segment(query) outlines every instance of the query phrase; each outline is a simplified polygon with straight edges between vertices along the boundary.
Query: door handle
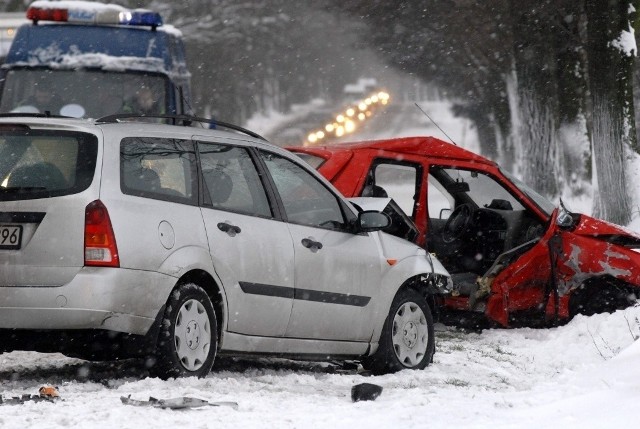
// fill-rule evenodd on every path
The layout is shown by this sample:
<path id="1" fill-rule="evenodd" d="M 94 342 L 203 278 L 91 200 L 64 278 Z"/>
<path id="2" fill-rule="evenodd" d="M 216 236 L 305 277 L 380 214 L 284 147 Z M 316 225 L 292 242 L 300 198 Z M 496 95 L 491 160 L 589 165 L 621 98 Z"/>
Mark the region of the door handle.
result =
<path id="1" fill-rule="evenodd" d="M 313 240 L 309 238 L 305 238 L 301 240 L 301 242 L 303 246 L 312 250 L 317 250 L 315 251 L 322 249 L 323 246 L 321 242 L 318 242 Z"/>
<path id="2" fill-rule="evenodd" d="M 239 227 L 226 222 L 221 222 L 217 224 L 218 229 L 230 235 L 231 236 L 235 236 L 235 235 L 240 233 L 241 232 L 241 228 Z"/>

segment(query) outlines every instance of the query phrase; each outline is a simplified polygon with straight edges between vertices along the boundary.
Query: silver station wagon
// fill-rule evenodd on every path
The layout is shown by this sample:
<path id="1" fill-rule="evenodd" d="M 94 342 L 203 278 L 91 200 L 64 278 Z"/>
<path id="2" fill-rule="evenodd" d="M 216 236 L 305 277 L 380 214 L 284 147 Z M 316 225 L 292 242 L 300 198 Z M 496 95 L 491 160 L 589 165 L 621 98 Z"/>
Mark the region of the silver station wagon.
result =
<path id="1" fill-rule="evenodd" d="M 42 115 L 0 114 L 0 351 L 29 350 L 56 352 L 92 360 L 145 357 L 151 374 L 159 377 L 204 376 L 210 371 L 217 353 L 271 355 L 304 359 L 354 359 L 376 373 L 425 368 L 434 354 L 433 300 L 450 286 L 449 275 L 439 262 L 414 244 L 382 232 L 390 219 L 380 212 L 355 209 L 334 187 L 295 155 L 265 141 L 250 131 L 223 123 L 230 131 L 210 128 L 203 118 L 174 117 L 152 120 L 123 115 L 93 120 L 49 117 Z"/>

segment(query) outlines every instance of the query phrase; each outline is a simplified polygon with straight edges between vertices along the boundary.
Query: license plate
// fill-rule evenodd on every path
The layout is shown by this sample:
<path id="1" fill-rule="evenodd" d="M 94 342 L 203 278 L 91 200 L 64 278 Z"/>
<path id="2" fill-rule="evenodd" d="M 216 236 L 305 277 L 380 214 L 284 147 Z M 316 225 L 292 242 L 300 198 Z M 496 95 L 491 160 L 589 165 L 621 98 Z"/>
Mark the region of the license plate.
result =
<path id="1" fill-rule="evenodd" d="M 21 249 L 22 229 L 22 225 L 0 225 L 0 249 Z"/>

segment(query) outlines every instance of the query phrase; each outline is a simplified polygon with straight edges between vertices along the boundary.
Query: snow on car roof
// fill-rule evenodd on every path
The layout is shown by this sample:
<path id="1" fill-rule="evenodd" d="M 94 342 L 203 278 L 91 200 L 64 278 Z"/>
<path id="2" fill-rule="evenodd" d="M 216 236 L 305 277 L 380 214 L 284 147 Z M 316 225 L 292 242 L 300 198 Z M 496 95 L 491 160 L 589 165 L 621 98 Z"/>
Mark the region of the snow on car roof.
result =
<path id="1" fill-rule="evenodd" d="M 45 64 L 52 68 L 59 69 L 98 68 L 104 70 L 119 71 L 132 70 L 170 74 L 170 71 L 166 70 L 163 58 L 143 58 L 130 56 L 126 57 L 121 57 L 98 53 L 84 53 L 82 54 L 60 54 L 52 57 L 47 61 L 42 60 L 43 56 L 34 55 L 29 61 L 20 62 L 16 62 L 15 65 L 21 66 L 41 66 Z M 43 48 L 42 52 L 46 51 Z"/>
<path id="2" fill-rule="evenodd" d="M 100 11 L 110 9 L 121 11 L 126 11 L 125 7 L 115 4 L 106 4 L 98 2 L 77 0 L 70 1 L 68 0 L 63 0 L 54 2 L 47 0 L 38 0 L 31 3 L 30 7 L 45 8 L 67 9 L 76 8 L 80 8 L 87 11 Z"/>

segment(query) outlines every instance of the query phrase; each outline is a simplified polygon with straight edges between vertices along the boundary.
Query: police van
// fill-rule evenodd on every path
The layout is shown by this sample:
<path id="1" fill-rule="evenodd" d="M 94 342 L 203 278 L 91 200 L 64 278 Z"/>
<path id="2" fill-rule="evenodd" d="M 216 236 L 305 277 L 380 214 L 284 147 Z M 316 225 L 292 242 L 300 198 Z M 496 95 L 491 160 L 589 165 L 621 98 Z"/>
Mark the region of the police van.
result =
<path id="1" fill-rule="evenodd" d="M 144 9 L 131 10 L 117 5 L 88 2 L 39 0 L 32 3 L 25 14 L 29 22 L 18 29 L 5 62 L 0 69 L 0 112 L 42 113 L 67 116 L 96 118 L 116 113 L 165 114 L 192 113 L 189 103 L 190 93 L 190 74 L 187 68 L 184 47 L 180 31 L 164 23 L 159 13 Z"/>

